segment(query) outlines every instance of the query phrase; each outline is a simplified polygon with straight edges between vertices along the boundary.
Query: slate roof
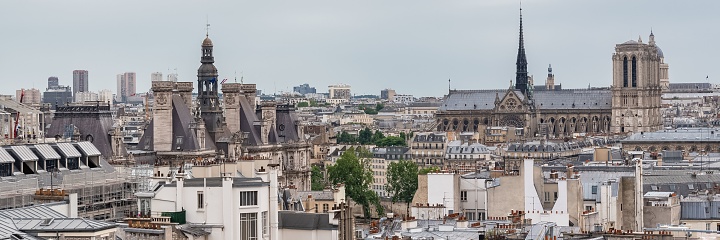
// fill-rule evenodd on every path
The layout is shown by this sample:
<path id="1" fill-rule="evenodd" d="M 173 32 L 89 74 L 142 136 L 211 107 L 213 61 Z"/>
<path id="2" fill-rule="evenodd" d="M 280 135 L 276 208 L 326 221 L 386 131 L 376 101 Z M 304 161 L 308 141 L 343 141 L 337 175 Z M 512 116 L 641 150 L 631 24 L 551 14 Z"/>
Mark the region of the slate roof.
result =
<path id="1" fill-rule="evenodd" d="M 605 89 L 563 89 L 565 90 L 543 91 L 537 91 L 533 93 L 533 101 L 537 109 L 551 109 L 555 110 L 568 109 L 604 109 L 608 110 L 612 108 L 612 95 L 611 90 Z M 514 91 L 517 96 L 523 100 L 524 96 L 519 90 L 497 89 L 494 90 L 454 90 L 446 97 L 440 107 L 439 111 L 472 110 L 490 110 L 495 108 L 495 102 L 496 98 L 502 99 L 508 91 Z"/>
<path id="2" fill-rule="evenodd" d="M 446 134 L 444 133 L 417 133 L 412 141 L 417 142 L 440 142 L 444 143 L 446 138 Z"/>
<path id="3" fill-rule="evenodd" d="M 199 144 L 196 140 L 197 138 L 193 130 L 189 128 L 191 122 L 193 122 L 195 117 L 192 113 L 191 109 L 187 106 L 182 98 L 175 93 L 172 97 L 172 106 L 173 106 L 171 115 L 172 117 L 172 149 L 177 149 L 177 147 L 184 151 L 192 151 L 201 150 Z M 157 124 L 153 118 L 138 143 L 138 149 L 145 150 L 154 150 L 153 140 L 154 136 L 154 125 Z M 214 141 L 206 141 L 206 148 L 214 150 L 216 147 Z M 183 140 L 181 145 L 176 145 L 176 139 L 181 136 Z M 205 136 L 210 136 L 210 135 L 206 128 Z M 163 125 L 168 123 L 159 123 Z"/>
<path id="4" fill-rule="evenodd" d="M 109 106 L 97 105 L 91 106 L 58 106 L 54 116 L 47 130 L 46 136 L 65 136 L 66 128 L 71 124 L 76 127 L 80 134 L 80 139 L 85 140 L 89 140 L 88 136 L 91 136 L 92 142 L 105 158 L 109 159 L 113 156 L 109 133 L 111 132 L 113 125 L 112 113 Z"/>
<path id="5" fill-rule="evenodd" d="M 620 142 L 626 143 L 627 142 L 696 142 L 700 141 L 705 142 L 720 142 L 720 129 L 708 128 L 685 128 L 681 129 L 663 130 L 653 132 L 635 133 Z"/>
<path id="6" fill-rule="evenodd" d="M 451 91 L 440 106 L 439 111 L 466 110 L 490 110 L 495 108 L 495 103 L 496 97 L 501 98 L 505 95 L 508 89 L 496 89 L 494 90 L 457 90 Z M 512 90 L 520 97 L 524 96 L 519 90 Z"/>
<path id="7" fill-rule="evenodd" d="M 309 230 L 336 230 L 338 226 L 334 226 L 329 223 L 329 214 L 315 213 L 309 213 L 290 211 L 278 211 L 279 225 L 279 229 L 286 229 Z"/>
<path id="8" fill-rule="evenodd" d="M 565 89 L 567 90 L 549 91 L 542 91 L 534 92 L 533 99 L 535 103 L 535 107 L 540 110 L 545 109 L 605 109 L 610 110 L 612 107 L 612 94 L 611 90 L 599 89 Z"/>
<path id="9" fill-rule="evenodd" d="M 461 143 L 461 141 L 457 140 L 448 143 L 446 153 L 449 154 L 461 154 L 484 153 L 488 153 L 490 152 L 486 146 L 482 144 L 478 143 L 474 143 L 470 144 L 466 143 Z"/>
<path id="10" fill-rule="evenodd" d="M 298 191 L 297 194 L 300 198 L 300 199 L 304 201 L 307 197 L 308 195 L 312 195 L 313 198 L 317 200 L 333 200 L 333 193 L 329 191 Z"/>

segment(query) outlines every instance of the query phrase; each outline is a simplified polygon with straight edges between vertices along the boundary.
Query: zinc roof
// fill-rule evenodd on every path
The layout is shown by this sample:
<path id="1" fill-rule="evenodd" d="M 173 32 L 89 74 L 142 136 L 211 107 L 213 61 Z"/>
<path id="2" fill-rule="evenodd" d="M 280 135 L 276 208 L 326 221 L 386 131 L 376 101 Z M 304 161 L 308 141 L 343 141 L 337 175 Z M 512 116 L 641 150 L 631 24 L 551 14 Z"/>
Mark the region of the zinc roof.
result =
<path id="1" fill-rule="evenodd" d="M 60 159 L 61 157 L 50 145 L 46 144 L 38 144 L 33 146 L 35 147 L 35 148 L 42 158 L 46 160 L 53 160 Z"/>
<path id="2" fill-rule="evenodd" d="M 8 153 L 6 149 L 2 148 L 0 148 L 0 163 L 11 163 L 15 162 L 15 159 Z"/>
<path id="3" fill-rule="evenodd" d="M 58 147 L 65 156 L 65 157 L 72 158 L 80 157 L 82 156 L 78 150 L 70 143 L 57 143 L 57 145 Z"/>
<path id="4" fill-rule="evenodd" d="M 80 148 L 80 150 L 89 156 L 100 156 L 101 154 L 100 152 L 92 143 L 88 142 L 78 142 L 77 144 Z"/>
<path id="5" fill-rule="evenodd" d="M 35 161 L 39 160 L 38 156 L 33 153 L 27 146 L 21 145 L 17 145 L 15 146 L 11 146 L 10 149 L 23 161 Z"/>

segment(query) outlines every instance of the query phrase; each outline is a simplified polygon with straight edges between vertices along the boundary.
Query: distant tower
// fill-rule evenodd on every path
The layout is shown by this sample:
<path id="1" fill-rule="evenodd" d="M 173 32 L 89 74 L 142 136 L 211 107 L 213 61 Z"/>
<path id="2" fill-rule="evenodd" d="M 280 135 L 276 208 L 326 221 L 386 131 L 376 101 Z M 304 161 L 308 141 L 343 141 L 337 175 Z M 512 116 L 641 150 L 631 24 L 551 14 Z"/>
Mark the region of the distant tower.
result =
<path id="1" fill-rule="evenodd" d="M 524 94 L 529 97 L 531 97 L 532 92 L 531 92 L 528 80 L 527 62 L 524 45 L 523 31 L 522 18 L 522 9 L 520 9 L 520 16 L 519 39 L 519 46 L 517 55 L 516 68 L 516 72 L 515 89 L 520 90 Z"/>
<path id="2" fill-rule="evenodd" d="M 89 91 L 88 84 L 89 86 L 88 77 L 88 71 L 86 70 L 74 70 L 73 73 L 73 98 L 77 92 L 87 92 Z"/>
<path id="3" fill-rule="evenodd" d="M 155 73 L 151 73 L 151 82 L 154 81 L 162 81 L 163 77 L 163 74 L 160 72 L 153 72 Z"/>
<path id="4" fill-rule="evenodd" d="M 552 69 L 551 65 L 549 65 L 548 70 L 548 74 L 545 85 L 547 90 L 554 90 L 555 83 L 554 80 L 554 74 L 552 73 Z"/>
<path id="5" fill-rule="evenodd" d="M 615 45 L 615 52 L 612 57 L 613 61 L 612 112 L 612 127 L 611 132 L 615 133 L 646 132 L 660 130 L 663 125 L 661 119 L 661 58 L 661 52 L 654 43 L 654 36 L 651 36 L 649 44 L 642 43 L 641 38 L 636 41 L 630 40 L 624 43 Z"/>
<path id="6" fill-rule="evenodd" d="M 214 65 L 213 48 L 213 44 L 207 33 L 206 37 L 202 43 L 201 50 L 202 48 L 201 65 L 198 70 L 198 89 L 197 100 L 199 104 L 201 112 L 201 116 L 205 122 L 205 126 L 214 142 L 224 133 L 226 128 L 222 110 L 220 106 L 218 90 L 218 86 L 219 82 L 217 69 Z"/>
<path id="7" fill-rule="evenodd" d="M 59 81 L 58 77 L 52 76 L 48 78 L 48 89 L 55 89 L 59 87 Z"/>

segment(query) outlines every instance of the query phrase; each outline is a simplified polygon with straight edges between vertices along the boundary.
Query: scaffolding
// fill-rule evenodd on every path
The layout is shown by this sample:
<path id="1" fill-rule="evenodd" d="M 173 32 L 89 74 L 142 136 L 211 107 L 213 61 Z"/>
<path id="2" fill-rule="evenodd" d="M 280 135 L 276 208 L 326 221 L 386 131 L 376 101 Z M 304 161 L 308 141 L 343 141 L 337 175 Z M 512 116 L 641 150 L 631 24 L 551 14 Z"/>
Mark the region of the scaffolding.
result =
<path id="1" fill-rule="evenodd" d="M 82 172 L 72 172 L 68 171 L 59 173 L 55 176 L 49 174 L 26 176 L 22 179 L 16 179 L 0 180 L 0 209 L 9 209 L 27 206 L 43 202 L 41 199 L 34 199 L 36 192 L 40 189 L 48 189 L 56 187 L 64 190 L 67 195 L 77 193 L 78 209 L 78 216 L 89 219 L 113 221 L 129 217 L 133 212 L 137 212 L 137 201 L 134 195 L 138 188 L 140 178 L 117 171 L 112 172 L 87 170 Z"/>

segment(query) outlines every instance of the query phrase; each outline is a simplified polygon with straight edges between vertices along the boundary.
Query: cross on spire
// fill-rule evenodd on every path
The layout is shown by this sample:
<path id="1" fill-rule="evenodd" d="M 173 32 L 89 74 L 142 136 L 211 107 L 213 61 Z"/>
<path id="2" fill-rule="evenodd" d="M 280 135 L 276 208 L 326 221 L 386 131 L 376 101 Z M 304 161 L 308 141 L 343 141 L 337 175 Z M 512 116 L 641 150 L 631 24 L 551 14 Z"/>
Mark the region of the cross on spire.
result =
<path id="1" fill-rule="evenodd" d="M 209 17 L 206 16 L 206 37 L 209 37 L 209 32 L 210 26 L 209 21 Z"/>

